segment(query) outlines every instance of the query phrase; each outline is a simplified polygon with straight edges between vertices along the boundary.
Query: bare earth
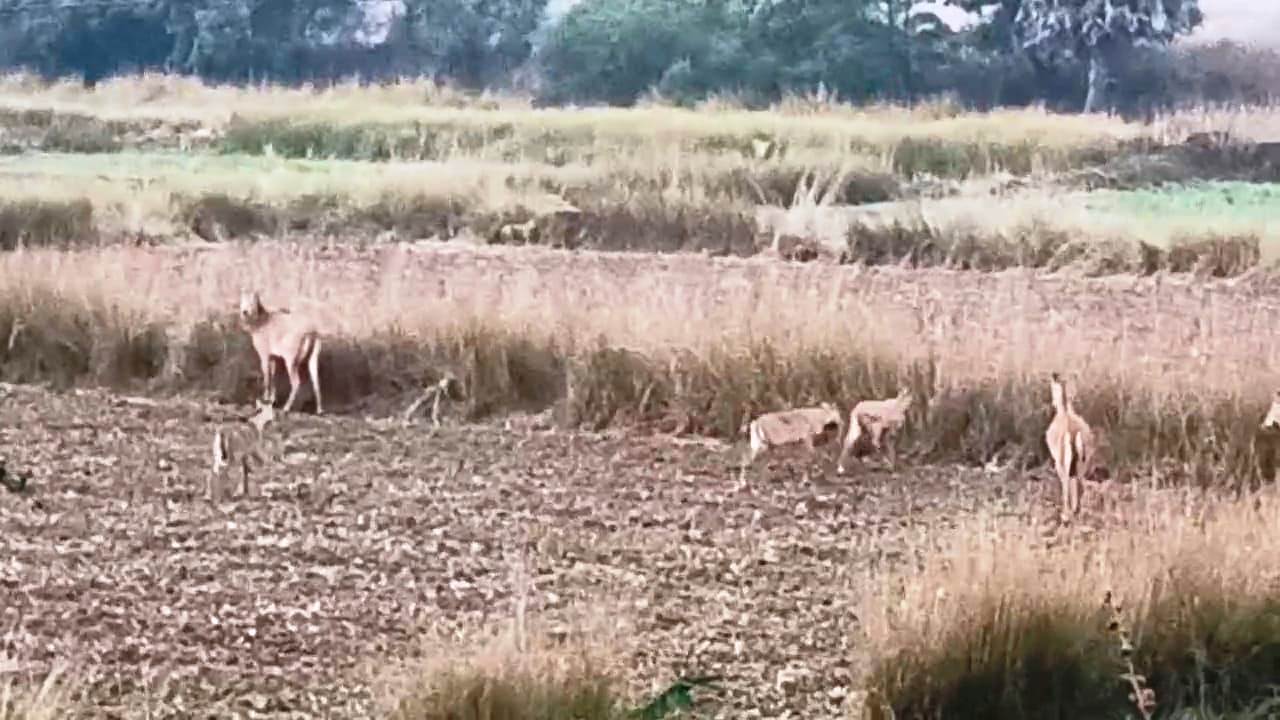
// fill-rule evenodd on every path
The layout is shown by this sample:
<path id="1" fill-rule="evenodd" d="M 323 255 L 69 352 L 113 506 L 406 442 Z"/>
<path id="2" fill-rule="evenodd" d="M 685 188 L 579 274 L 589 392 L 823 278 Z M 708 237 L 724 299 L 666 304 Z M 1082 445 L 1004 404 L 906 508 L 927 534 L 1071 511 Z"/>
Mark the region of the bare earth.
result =
<path id="1" fill-rule="evenodd" d="M 36 388 L 4 387 L 0 447 L 11 468 L 35 471 L 28 493 L 0 493 L 0 531 L 8 545 L 0 570 L 0 656 L 36 673 L 58 660 L 74 661 L 89 674 L 93 717 L 174 717 L 198 710 L 201 717 L 367 717 L 373 709 L 371 663 L 414 653 L 418 632 L 504 621 L 512 616 L 517 560 L 523 554 L 532 577 L 529 611 L 564 618 L 574 606 L 613 601 L 631 622 L 630 689 L 638 697 L 689 671 L 726 675 L 718 717 L 835 716 L 860 661 L 855 603 L 869 568 L 899 559 L 918 531 L 986 506 L 1018 513 L 1052 511 L 1046 483 L 949 468 L 922 468 L 891 479 L 873 460 L 854 480 L 835 478 L 826 465 L 774 462 L 740 488 L 733 468 L 741 448 L 550 431 L 529 420 L 508 431 L 499 426 L 445 427 L 439 430 L 351 418 L 292 415 L 270 435 L 280 459 L 251 499 L 232 498 L 216 507 L 203 498 L 213 420 L 242 410 L 174 399 L 147 406 L 95 391 L 52 394 Z"/>

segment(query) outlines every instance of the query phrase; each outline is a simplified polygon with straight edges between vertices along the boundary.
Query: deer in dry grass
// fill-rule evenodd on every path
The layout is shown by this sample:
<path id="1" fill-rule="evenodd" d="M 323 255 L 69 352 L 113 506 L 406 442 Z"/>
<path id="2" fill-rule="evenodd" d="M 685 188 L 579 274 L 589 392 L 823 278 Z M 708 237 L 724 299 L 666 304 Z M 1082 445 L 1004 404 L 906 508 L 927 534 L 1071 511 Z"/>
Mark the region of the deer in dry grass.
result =
<path id="1" fill-rule="evenodd" d="M 1045 439 L 1061 486 L 1062 498 L 1062 518 L 1066 519 L 1080 511 L 1083 478 L 1089 475 L 1096 460 L 1097 442 L 1094 432 L 1087 422 L 1075 412 L 1067 384 L 1055 371 L 1050 377 L 1052 405 L 1056 414 L 1045 432 Z"/>
<path id="2" fill-rule="evenodd" d="M 262 304 L 258 291 L 241 294 L 239 310 L 242 326 L 251 336 L 254 348 L 259 358 L 264 385 L 263 398 L 268 402 L 274 401 L 274 374 L 271 359 L 278 358 L 285 365 L 291 385 L 290 394 L 283 408 L 284 413 L 291 410 L 301 385 L 301 369 L 305 361 L 316 401 L 316 415 L 323 414 L 319 375 L 319 358 L 321 351 L 321 341 L 318 328 L 314 320 L 302 314 L 296 314 L 285 308 L 269 310 Z"/>
<path id="3" fill-rule="evenodd" d="M 839 410 L 829 402 L 823 402 L 818 406 L 766 413 L 750 421 L 744 429 L 749 436 L 750 450 L 748 465 L 753 464 L 759 456 L 772 449 L 788 445 L 803 444 L 811 455 L 817 445 L 823 444 L 832 431 L 839 435 L 841 422 Z"/>
<path id="4" fill-rule="evenodd" d="M 837 474 L 845 474 L 846 462 L 864 436 L 868 437 L 874 451 L 883 451 L 887 454 L 891 471 L 897 471 L 897 455 L 896 446 L 897 438 L 906 420 L 906 414 L 915 399 L 912 391 L 904 386 L 894 398 L 861 401 L 854 406 L 849 415 L 848 432 L 842 447 L 837 467 Z"/>
<path id="5" fill-rule="evenodd" d="M 274 408 L 270 401 L 259 400 L 254 403 L 258 413 L 250 417 L 240 418 L 238 422 L 220 424 L 215 430 L 212 446 L 212 469 L 208 482 L 208 493 L 211 500 L 217 500 L 225 483 L 223 482 L 228 468 L 233 465 L 239 465 L 242 473 L 242 495 L 247 497 L 249 493 L 249 477 L 252 465 L 257 464 L 259 468 L 266 464 L 266 458 L 261 446 L 264 429 L 275 417 Z"/>

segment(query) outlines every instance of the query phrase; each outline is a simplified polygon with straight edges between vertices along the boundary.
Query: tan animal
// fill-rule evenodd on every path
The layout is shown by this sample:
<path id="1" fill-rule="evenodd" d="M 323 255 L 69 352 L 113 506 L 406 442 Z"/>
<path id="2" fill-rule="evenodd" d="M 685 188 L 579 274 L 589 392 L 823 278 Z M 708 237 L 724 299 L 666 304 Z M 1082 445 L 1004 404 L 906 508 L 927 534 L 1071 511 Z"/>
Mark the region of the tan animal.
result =
<path id="1" fill-rule="evenodd" d="M 262 467 L 268 461 L 262 450 L 262 440 L 264 428 L 275 419 L 274 408 L 270 401 L 259 400 L 254 403 L 258 413 L 248 418 L 241 418 L 239 422 L 220 424 L 215 430 L 212 446 L 212 469 L 208 482 L 208 492 L 210 499 L 217 500 L 223 487 L 226 473 L 230 466 L 239 464 L 242 475 L 242 495 L 247 497 L 249 493 L 249 478 L 252 463 Z"/>
<path id="2" fill-rule="evenodd" d="M 540 239 L 536 219 L 530 219 L 523 223 L 511 223 L 502 225 L 498 232 L 499 242 L 507 244 L 516 242 L 520 244 L 535 243 Z"/>
<path id="3" fill-rule="evenodd" d="M 1274 392 L 1272 403 L 1260 426 L 1262 430 L 1276 429 L 1280 429 L 1280 389 Z"/>
<path id="4" fill-rule="evenodd" d="M 856 404 L 850 412 L 848 432 L 843 445 L 837 467 L 837 474 L 845 474 L 846 462 L 863 436 L 868 436 L 874 451 L 887 451 L 891 470 L 896 471 L 897 465 L 896 443 L 898 435 L 905 424 L 906 414 L 914 400 L 913 392 L 904 386 L 895 397 L 881 400 L 865 400 Z"/>
<path id="5" fill-rule="evenodd" d="M 262 303 L 259 294 L 255 291 L 242 294 L 239 309 L 242 326 L 250 333 L 255 350 L 258 354 L 264 384 L 263 397 L 268 403 L 274 400 L 274 374 L 271 361 L 277 357 L 286 367 L 291 385 L 290 393 L 283 409 L 285 413 L 291 410 L 300 388 L 302 364 L 306 364 L 316 402 L 316 415 L 323 414 L 319 375 L 319 358 L 321 351 L 321 341 L 317 324 L 305 315 L 292 313 L 287 309 L 268 310 Z"/>
<path id="6" fill-rule="evenodd" d="M 1045 438 L 1055 469 L 1060 481 L 1062 496 L 1062 515 L 1064 519 L 1079 512 L 1082 492 L 1082 480 L 1089 475 L 1096 460 L 1097 442 L 1093 431 L 1085 420 L 1075 413 L 1067 384 L 1055 371 L 1050 377 L 1051 389 L 1051 399 L 1055 414 L 1045 433 Z"/>
<path id="7" fill-rule="evenodd" d="M 809 452 L 813 452 L 815 445 L 824 443 L 832 430 L 839 436 L 841 421 L 839 410 L 829 402 L 823 402 L 819 406 L 772 412 L 761 415 L 750 422 L 747 427 L 750 443 L 750 455 L 747 463 L 752 465 L 760 455 L 769 450 L 786 445 L 803 444 Z"/>

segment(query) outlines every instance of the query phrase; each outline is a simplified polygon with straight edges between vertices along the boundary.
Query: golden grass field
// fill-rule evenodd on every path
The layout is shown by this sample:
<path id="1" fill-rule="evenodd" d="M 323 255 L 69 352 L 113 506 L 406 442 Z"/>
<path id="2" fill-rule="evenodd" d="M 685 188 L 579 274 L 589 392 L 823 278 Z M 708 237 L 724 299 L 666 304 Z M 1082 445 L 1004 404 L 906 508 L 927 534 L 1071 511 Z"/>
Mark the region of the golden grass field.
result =
<path id="1" fill-rule="evenodd" d="M 23 598 L 0 609 L 0 626 L 15 628 L 0 649 L 0 718 L 243 712 L 446 718 L 477 702 L 495 717 L 613 717 L 658 695 L 681 675 L 723 675 L 706 713 L 872 718 L 882 701 L 899 717 L 1135 716 L 1101 598 L 1116 593 L 1160 716 L 1197 705 L 1217 717 L 1265 717 L 1278 656 L 1272 437 L 1257 428 L 1273 395 L 1279 350 L 1271 186 L 1245 155 L 1230 156 L 1232 175 L 1164 189 L 1134 184 L 1099 192 L 1068 178 L 1115 169 L 1191 130 L 1245 128 L 1264 141 L 1273 111 L 1181 113 L 1148 126 L 1026 110 L 967 115 L 941 104 L 919 109 L 822 107 L 795 97 L 766 113 L 727 109 L 539 110 L 511 98 L 465 98 L 417 84 L 311 90 L 209 88 L 162 76 L 106 82 L 93 91 L 11 77 L 0 85 L 1 140 L 22 147 L 0 161 L 0 378 L 10 415 L 0 425 L 3 459 L 34 474 L 29 489 L 0 497 L 0 525 L 22 539 L 0 581 Z M 259 287 L 267 304 L 315 312 L 330 335 L 321 369 L 327 415 L 293 414 L 274 432 L 277 456 L 256 497 L 201 501 L 211 421 L 240 413 L 261 386 L 250 345 L 231 317 L 240 290 Z M 775 457 L 740 475 L 742 420 L 764 411 L 830 399 L 844 408 L 908 384 L 915 392 L 898 476 L 868 457 L 848 479 L 833 476 L 830 458 Z M 1107 438 L 1108 483 L 1087 485 L 1083 518 L 1061 527 L 1042 434 L 1050 418 L 1047 375 L 1060 370 L 1075 382 L 1078 410 Z M 756 214 L 766 204 L 852 248 L 851 264 L 786 262 L 756 251 L 770 239 Z M 494 229 L 565 204 L 582 209 L 587 242 L 578 250 L 486 245 Z M 443 428 L 398 424 L 400 411 L 445 374 L 459 379 Z M 154 134 L 155 123 L 191 123 L 214 132 L 194 146 Z M 60 662 L 75 666 L 60 692 L 39 685 Z M 782 156 L 759 157 L 752 139 L 783 145 Z M 820 180 L 812 197 L 799 184 L 810 172 Z"/>

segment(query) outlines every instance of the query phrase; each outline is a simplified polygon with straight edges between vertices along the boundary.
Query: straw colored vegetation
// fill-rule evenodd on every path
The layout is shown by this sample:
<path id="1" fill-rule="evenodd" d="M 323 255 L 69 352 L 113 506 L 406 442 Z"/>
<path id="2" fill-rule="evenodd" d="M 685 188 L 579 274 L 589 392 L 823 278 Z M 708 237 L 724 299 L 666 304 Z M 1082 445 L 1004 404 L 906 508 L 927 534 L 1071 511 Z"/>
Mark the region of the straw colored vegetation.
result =
<path id="1" fill-rule="evenodd" d="M 1116 152 L 1121 142 L 1144 134 L 1136 126 L 1025 109 L 967 115 L 945 104 L 917 110 L 784 103 L 768 113 L 709 107 L 691 110 L 668 107 L 565 109 L 534 109 L 522 102 L 466 99 L 415 81 L 367 88 L 352 84 L 325 90 L 213 87 L 157 75 L 110 80 L 89 91 L 66 84 L 49 85 L 18 75 L 0 85 L 0 108 L 8 108 L 8 125 L 52 124 L 58 118 L 97 118 L 114 130 L 136 124 L 199 122 L 226 134 L 227 149 L 256 152 L 268 146 L 285 155 L 326 157 L 448 159 L 460 153 L 507 160 L 535 159 L 559 162 L 589 159 L 624 148 L 751 151 L 753 139 L 768 139 L 787 146 L 868 154 L 889 159 L 903 172 L 927 171 L 955 176 L 1002 167 L 1020 172 L 1073 165 Z"/>
<path id="2" fill-rule="evenodd" d="M 560 166 L 468 160 L 377 164 L 336 160 L 294 160 L 271 157 L 124 153 L 109 155 L 48 154 L 0 159 L 0 246 L 82 245 L 136 238 L 162 239 L 196 235 L 210 240 L 315 234 L 364 238 L 389 231 L 402 238 L 465 236 L 498 242 L 503 225 L 537 221 L 542 245 L 651 251 L 704 250 L 719 254 L 750 255 L 765 247 L 777 232 L 817 236 L 846 261 L 991 270 L 1013 267 L 1079 268 L 1094 274 L 1167 270 L 1229 277 L 1274 261 L 1279 244 L 1269 217 L 1277 198 L 1276 185 L 1229 182 L 1174 186 L 1163 190 L 1064 192 L 1047 187 L 997 196 L 968 190 L 958 197 L 881 202 L 913 190 L 873 163 L 859 166 L 843 160 L 817 173 L 807 163 L 784 160 L 762 163 L 730 156 L 620 158 L 610 164 Z M 567 208 L 577 209 L 572 222 L 552 224 L 545 219 Z M 754 203 L 791 204 L 791 208 L 766 216 Z"/>
<path id="3" fill-rule="evenodd" d="M 489 717 L 516 720 L 535 720 L 572 717 L 587 720 L 607 720 L 624 716 L 622 653 L 618 646 L 623 630 L 615 623 L 575 621 L 559 642 L 552 640 L 547 624 L 519 616 L 498 626 L 466 630 L 462 638 L 436 638 L 430 633 L 423 636 L 414 658 L 374 670 L 383 710 L 389 720 L 417 720 L 426 718 Z"/>
<path id="4" fill-rule="evenodd" d="M 450 237 L 465 229 L 481 239 L 495 239 L 502 225 L 546 218 L 571 207 L 581 211 L 572 224 L 542 226 L 544 244 L 581 244 L 614 249 L 681 250 L 707 249 L 738 254 L 755 253 L 758 234 L 751 207 L 753 202 L 789 202 L 810 166 L 787 160 L 759 167 L 740 157 L 722 156 L 691 164 L 681 157 L 619 158 L 610 164 L 553 166 L 537 163 L 501 163 L 479 160 L 374 164 L 351 161 L 290 160 L 271 157 L 120 153 L 108 155 L 47 154 L 0 159 L 0 184 L 6 199 L 0 203 L 0 246 L 80 245 L 141 236 L 164 239 L 195 233 L 210 240 L 300 234 L 352 237 L 391 231 L 404 238 Z M 898 183 L 885 172 L 839 159 L 841 170 L 832 196 L 841 203 L 888 199 L 898 194 Z"/>
<path id="5" fill-rule="evenodd" d="M 244 403 L 261 391 L 261 378 L 247 338 L 232 319 L 240 289 L 259 287 L 267 304 L 316 307 L 328 337 L 320 370 L 326 411 L 374 401 L 409 404 L 408 393 L 452 375 L 461 381 L 466 415 L 477 417 L 514 408 L 559 406 L 564 421 L 589 427 L 636 424 L 729 438 L 746 418 L 766 410 L 830 400 L 847 409 L 857 399 L 890 396 L 902 384 L 921 399 L 908 416 L 914 428 L 902 453 L 919 459 L 1011 462 L 1022 468 L 1047 461 L 1042 434 L 1052 414 L 1044 378 L 1062 366 L 1079 369 L 1077 411 L 1109 438 L 1117 467 L 1139 475 L 1213 483 L 1269 478 L 1267 447 L 1256 429 L 1273 391 L 1269 365 L 1280 353 L 1271 309 L 1252 283 L 1205 294 L 1192 285 L 1163 279 L 1070 280 L 1023 273 L 994 275 L 843 269 L 685 256 L 583 255 L 536 249 L 470 249 L 448 244 L 412 249 L 309 249 L 267 244 L 196 251 L 127 249 L 9 254 L 0 261 L 0 337 L 10 338 L 0 354 L 8 379 L 204 389 Z"/>
<path id="6" fill-rule="evenodd" d="M 651 105 L 638 108 L 536 109 L 516 98 L 472 97 L 419 81 L 316 89 L 209 87 L 195 81 L 151 75 L 109 80 L 92 89 L 12 75 L 0 83 L 0 144 L 19 154 L 0 166 L 0 247 L 169 237 L 192 232 L 209 239 L 309 233 L 368 237 L 391 230 L 401 238 L 452 237 L 464 230 L 482 239 L 501 240 L 503 226 L 536 224 L 518 240 L 570 247 L 748 255 L 805 222 L 796 215 L 836 216 L 824 230 L 803 229 L 847 261 L 979 269 L 1076 266 L 1096 274 L 1166 270 L 1232 276 L 1271 258 L 1272 233 L 1259 193 L 1225 185 L 1212 188 L 1257 209 L 1243 214 L 1228 201 L 1197 211 L 1150 213 L 1139 203 L 1059 192 L 1104 178 L 1126 187 L 1209 175 L 1258 179 L 1270 166 L 1253 154 L 1160 148 L 1199 130 L 1227 130 L 1237 139 L 1266 139 L 1273 111 L 1181 112 L 1146 125 L 1028 110 L 967 113 L 948 103 L 860 108 L 794 95 L 767 111 L 746 111 L 718 102 L 693 110 Z M 788 206 L 785 223 L 763 222 L 756 205 Z M 569 222 L 541 219 L 569 207 L 582 211 Z M 906 200 L 850 213 L 831 207 Z M 183 153 L 118 152 L 124 149 L 185 148 Z M 1010 178 L 1031 188 L 1011 194 Z"/>
<path id="7" fill-rule="evenodd" d="M 942 199 L 887 202 L 852 208 L 824 210 L 837 235 L 843 227 L 850 255 L 870 261 L 892 262 L 906 257 L 916 266 L 941 265 L 986 270 L 1021 266 L 1059 268 L 1076 267 L 1092 274 L 1147 273 L 1163 270 L 1218 276 L 1233 276 L 1258 267 L 1271 267 L 1280 255 L 1280 231 L 1270 219 L 1280 204 L 1279 186 L 1270 183 L 1208 182 L 1168 186 L 1158 189 L 1069 192 L 1047 188 L 999 196 L 965 195 Z"/>
<path id="8" fill-rule="evenodd" d="M 10 676 L 18 670 L 15 663 L 12 668 L 6 657 L 0 654 L 0 720 L 54 720 L 64 717 L 72 704 L 70 695 L 75 683 L 68 680 L 63 669 L 56 668 L 37 681 L 28 682 L 29 677 L 20 681 Z"/>
<path id="9" fill-rule="evenodd" d="M 1190 495 L 1165 504 L 1137 503 L 1123 524 L 1100 536 L 1071 538 L 1048 544 L 1038 528 L 987 516 L 968 519 L 921 555 L 922 563 L 875 576 L 862 614 L 867 641 L 877 652 L 867 678 L 875 703 L 886 702 L 899 717 L 994 718 L 1140 716 L 1123 675 L 1128 657 L 1154 695 L 1159 717 L 1180 717 L 1182 711 L 1200 712 L 1192 717 L 1269 718 L 1277 706 L 1274 684 L 1280 648 L 1280 573 L 1270 559 L 1280 548 L 1273 528 L 1280 519 L 1280 503 L 1271 495 L 1255 501 L 1198 505 Z M 1120 605 L 1127 641 L 1107 629 L 1112 618 L 1102 605 L 1109 592 Z"/>

